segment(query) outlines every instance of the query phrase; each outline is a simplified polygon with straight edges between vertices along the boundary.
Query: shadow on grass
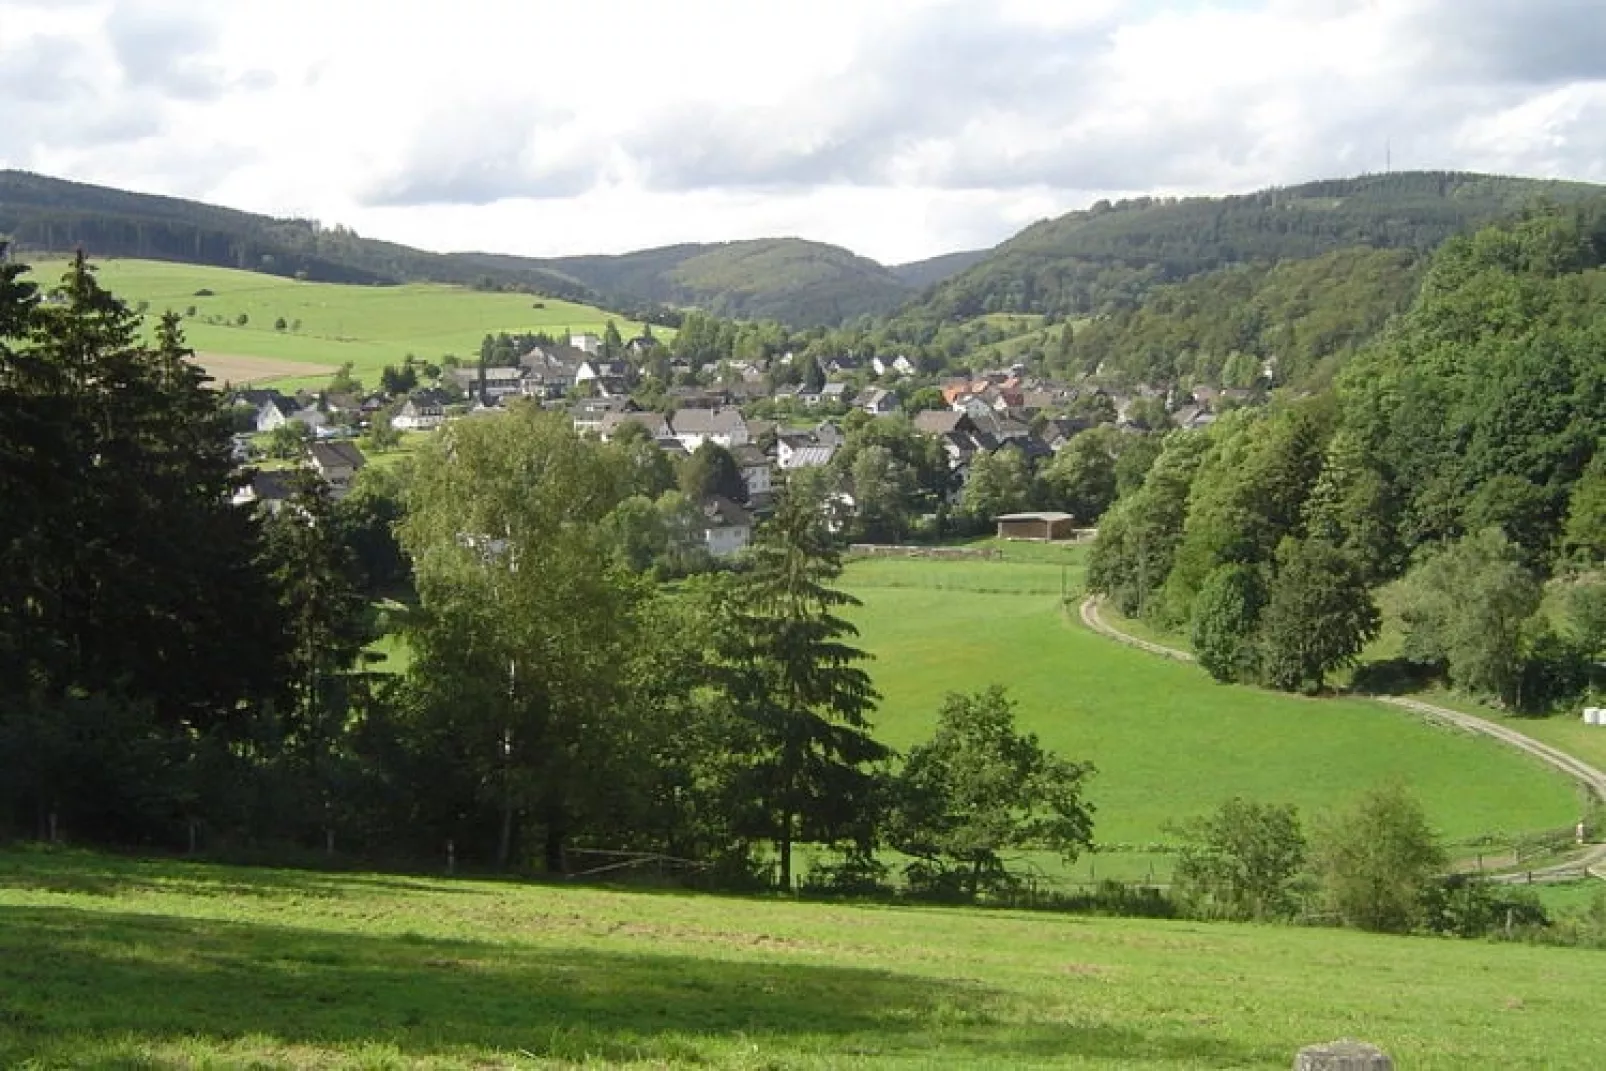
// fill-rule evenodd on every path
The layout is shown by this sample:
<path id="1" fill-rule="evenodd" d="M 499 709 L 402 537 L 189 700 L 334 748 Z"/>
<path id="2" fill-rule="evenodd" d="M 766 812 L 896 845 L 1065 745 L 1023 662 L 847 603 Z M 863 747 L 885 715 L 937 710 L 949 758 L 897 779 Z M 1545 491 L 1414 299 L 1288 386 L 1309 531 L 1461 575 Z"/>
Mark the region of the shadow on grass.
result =
<path id="1" fill-rule="evenodd" d="M 402 893 L 447 890 L 469 896 L 486 892 L 446 878 L 281 868 L 252 868 L 179 859 L 123 857 L 79 849 L 24 846 L 0 851 L 0 887 L 66 894 L 110 897 L 145 892 L 205 897 L 293 898 L 340 899 L 377 891 Z"/>
<path id="2" fill-rule="evenodd" d="M 720 1057 L 722 1045 L 766 1041 L 827 1059 L 858 1057 L 990 1063 L 1087 1057 L 1199 1066 L 1256 1064 L 1269 1056 L 1204 1035 L 1153 1034 L 1096 1023 L 1080 1025 L 1034 1017 L 1037 1000 L 976 983 L 813 963 L 749 961 L 666 953 L 536 947 L 402 936 L 370 936 L 270 925 L 58 908 L 0 908 L 0 1064 L 86 1067 L 161 1066 L 162 1051 L 228 1050 L 229 1045 L 304 1046 L 339 1060 L 378 1044 L 408 1061 L 477 1060 L 499 1053 L 565 1060 L 703 1062 Z"/>

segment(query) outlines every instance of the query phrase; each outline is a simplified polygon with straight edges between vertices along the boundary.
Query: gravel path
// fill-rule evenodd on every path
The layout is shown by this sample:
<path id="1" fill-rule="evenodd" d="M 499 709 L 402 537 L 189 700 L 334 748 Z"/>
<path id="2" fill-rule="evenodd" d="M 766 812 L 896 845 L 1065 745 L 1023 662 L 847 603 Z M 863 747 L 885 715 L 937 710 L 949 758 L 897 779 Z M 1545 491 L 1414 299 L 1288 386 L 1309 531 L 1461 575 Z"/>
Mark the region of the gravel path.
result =
<path id="1" fill-rule="evenodd" d="M 1606 772 L 1556 748 L 1493 721 L 1405 697 L 1375 696 L 1376 700 L 1460 729 L 1489 736 L 1511 747 L 1524 751 L 1583 785 L 1596 799 L 1606 801 Z M 1575 858 L 1556 865 L 1492 879 L 1509 883 L 1566 881 L 1591 876 L 1606 880 L 1606 842 L 1592 846 Z M 1138 638 L 1119 631 L 1101 618 L 1098 596 L 1090 596 L 1080 605 L 1080 618 L 1088 628 L 1117 641 L 1172 660 L 1194 662 L 1192 653 Z"/>

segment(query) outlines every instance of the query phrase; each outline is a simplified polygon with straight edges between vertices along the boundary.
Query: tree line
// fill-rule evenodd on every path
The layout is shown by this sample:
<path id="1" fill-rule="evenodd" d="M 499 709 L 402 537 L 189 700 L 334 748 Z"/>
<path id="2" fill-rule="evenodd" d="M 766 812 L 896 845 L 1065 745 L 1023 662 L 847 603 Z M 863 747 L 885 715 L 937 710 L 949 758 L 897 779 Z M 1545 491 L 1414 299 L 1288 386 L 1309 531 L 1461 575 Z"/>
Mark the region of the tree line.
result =
<path id="1" fill-rule="evenodd" d="M 1588 692 L 1594 658 L 1606 647 L 1603 600 L 1606 381 L 1602 305 L 1606 291 L 1606 217 L 1597 206 L 1537 209 L 1514 221 L 1450 241 L 1435 257 L 1412 308 L 1344 367 L 1334 386 L 1314 394 L 1280 396 L 1267 409 L 1232 412 L 1204 431 L 1171 433 L 1138 487 L 1120 498 L 1105 520 L 1090 565 L 1090 582 L 1123 612 L 1190 633 L 1202 664 L 1221 680 L 1258 680 L 1284 689 L 1318 690 L 1334 670 L 1352 664 L 1381 626 L 1374 593 L 1385 585 L 1406 629 L 1402 655 L 1389 669 L 1420 679 L 1440 678 L 1514 709 L 1544 709 Z"/>

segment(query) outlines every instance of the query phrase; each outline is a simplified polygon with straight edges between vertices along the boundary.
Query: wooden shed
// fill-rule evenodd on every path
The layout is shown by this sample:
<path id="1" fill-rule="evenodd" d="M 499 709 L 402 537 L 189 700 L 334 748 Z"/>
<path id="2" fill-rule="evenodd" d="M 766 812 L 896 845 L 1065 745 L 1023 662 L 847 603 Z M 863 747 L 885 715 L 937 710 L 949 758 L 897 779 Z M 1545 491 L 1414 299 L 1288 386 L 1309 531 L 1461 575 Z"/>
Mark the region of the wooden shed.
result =
<path id="1" fill-rule="evenodd" d="M 1056 512 L 1025 512 L 1002 515 L 996 518 L 998 538 L 1050 541 L 1075 538 L 1074 517 L 1070 513 Z"/>

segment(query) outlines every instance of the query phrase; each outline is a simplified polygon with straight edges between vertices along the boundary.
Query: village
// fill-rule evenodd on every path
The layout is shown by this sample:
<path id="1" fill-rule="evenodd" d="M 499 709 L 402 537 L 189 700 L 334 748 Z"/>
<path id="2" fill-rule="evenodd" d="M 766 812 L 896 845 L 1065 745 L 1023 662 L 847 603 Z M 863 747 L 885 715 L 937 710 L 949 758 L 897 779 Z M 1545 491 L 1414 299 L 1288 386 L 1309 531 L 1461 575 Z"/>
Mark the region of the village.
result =
<path id="1" fill-rule="evenodd" d="M 262 438 L 293 424 L 305 443 L 297 461 L 321 476 L 336 499 L 346 494 L 369 458 L 357 438 L 380 421 L 398 433 L 432 433 L 455 420 L 492 418 L 520 401 L 567 414 L 576 432 L 610 442 L 627 427 L 636 427 L 674 462 L 684 461 L 707 443 L 727 452 L 742 476 L 740 493 L 707 496 L 699 503 L 705 548 L 714 559 L 733 555 L 749 544 L 754 524 L 770 510 L 774 491 L 793 471 L 830 466 L 850 429 L 875 418 L 904 417 L 916 433 L 936 440 L 947 460 L 946 478 L 930 497 L 949 511 L 961 511 L 975 460 L 1014 450 L 1030 472 L 1047 463 L 1079 433 L 1104 424 L 1123 434 L 1206 427 L 1226 410 L 1263 400 L 1262 391 L 1201 386 L 1187 390 L 1074 383 L 1033 375 L 1021 364 L 953 376 L 926 375 L 908 356 L 806 358 L 787 352 L 772 359 L 700 365 L 669 359 L 650 334 L 625 342 L 620 357 L 609 357 L 598 334 L 574 332 L 563 342 L 538 342 L 504 365 L 448 364 L 430 384 L 399 392 L 228 389 L 226 399 L 247 428 L 236 435 L 237 456 L 247 462 L 259 452 Z M 1021 510 L 995 517 L 999 534 L 1050 535 L 1096 521 L 1055 510 Z M 275 510 L 291 493 L 284 468 L 257 467 L 234 500 Z M 776 381 L 775 368 L 815 360 L 820 386 Z M 851 482 L 832 495 L 835 507 L 851 515 L 858 505 Z M 667 386 L 646 372 L 655 362 L 673 385 Z"/>

